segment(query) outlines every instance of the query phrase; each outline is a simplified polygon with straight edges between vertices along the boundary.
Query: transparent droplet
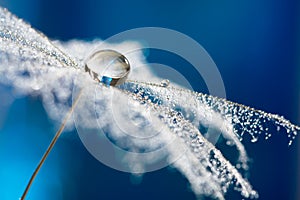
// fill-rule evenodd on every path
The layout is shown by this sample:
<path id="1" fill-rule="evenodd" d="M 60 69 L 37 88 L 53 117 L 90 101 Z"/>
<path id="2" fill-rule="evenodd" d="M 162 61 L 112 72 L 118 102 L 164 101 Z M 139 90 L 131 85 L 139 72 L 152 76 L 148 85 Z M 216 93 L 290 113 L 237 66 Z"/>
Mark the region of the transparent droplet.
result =
<path id="1" fill-rule="evenodd" d="M 130 66 L 129 62 L 125 56 L 118 52 L 113 50 L 101 50 L 94 53 L 86 60 L 85 71 L 89 73 L 93 79 L 102 83 L 108 86 L 116 86 L 121 84 L 125 82 L 130 71 Z"/>
<path id="2" fill-rule="evenodd" d="M 160 84 L 161 87 L 168 87 L 170 83 L 171 82 L 167 79 L 165 79 L 161 81 Z"/>
<path id="3" fill-rule="evenodd" d="M 252 137 L 251 142 L 252 142 L 254 143 L 258 141 L 258 138 L 256 137 Z"/>

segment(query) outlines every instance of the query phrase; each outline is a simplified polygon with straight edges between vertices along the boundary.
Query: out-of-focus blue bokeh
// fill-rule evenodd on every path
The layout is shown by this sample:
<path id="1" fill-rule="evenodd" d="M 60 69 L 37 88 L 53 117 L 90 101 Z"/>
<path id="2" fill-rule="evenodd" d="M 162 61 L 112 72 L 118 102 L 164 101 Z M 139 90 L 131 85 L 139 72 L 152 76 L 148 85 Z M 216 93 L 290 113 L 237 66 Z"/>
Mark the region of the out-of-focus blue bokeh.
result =
<path id="1" fill-rule="evenodd" d="M 13 13 L 31 23 L 34 27 L 53 39 L 66 40 L 77 38 L 81 39 L 106 38 L 123 31 L 134 28 L 149 26 L 170 28 L 186 34 L 196 40 L 208 51 L 220 70 L 226 89 L 228 99 L 270 112 L 280 114 L 300 125 L 299 113 L 300 75 L 300 4 L 296 1 L 272 0 L 261 1 L 257 0 L 247 1 L 157 1 L 144 1 L 132 0 L 128 1 L 88 0 L 82 1 L 42 0 L 0 0 L 0 5 L 6 7 Z M 82 145 L 75 131 L 60 139 L 35 181 L 29 194 L 28 199 L 153 199 L 196 199 L 188 186 L 187 180 L 175 170 L 164 169 L 144 175 L 143 179 L 139 184 L 137 179 L 128 174 L 108 168 L 93 158 Z M 0 127 L 0 199 L 17 199 L 21 194 L 32 172 L 57 128 L 48 118 L 39 99 L 34 97 L 25 97 L 15 101 L 7 112 L 8 114 Z M 252 161 L 248 179 L 258 191 L 261 199 L 300 199 L 300 174 L 297 162 L 299 155 L 299 140 L 290 147 L 287 146 L 287 138 L 281 134 L 273 134 L 272 138 L 266 141 L 262 139 L 257 143 L 253 144 L 246 140 L 244 143 Z M 183 73 L 197 91 L 206 91 L 202 84 L 197 82 L 198 77 L 177 60 L 155 51 L 149 55 L 149 60 L 172 66 Z M 227 199 L 242 199 L 236 192 L 228 192 Z"/>

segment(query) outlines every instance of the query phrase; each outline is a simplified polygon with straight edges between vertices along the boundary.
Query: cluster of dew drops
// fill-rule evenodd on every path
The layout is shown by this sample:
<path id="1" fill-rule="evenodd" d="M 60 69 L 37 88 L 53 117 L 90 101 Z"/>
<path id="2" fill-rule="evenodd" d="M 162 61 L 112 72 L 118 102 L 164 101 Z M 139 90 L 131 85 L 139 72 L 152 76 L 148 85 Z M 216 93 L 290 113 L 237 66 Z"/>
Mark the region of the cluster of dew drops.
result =
<path id="1" fill-rule="evenodd" d="M 196 98 L 202 104 L 208 107 L 214 111 L 218 113 L 225 119 L 229 121 L 233 126 L 233 130 L 236 135 L 241 142 L 243 140 L 245 133 L 249 134 L 251 138 L 250 141 L 254 143 L 258 141 L 259 137 L 263 136 L 267 140 L 271 137 L 273 132 L 279 132 L 283 129 L 286 133 L 288 138 L 288 145 L 291 146 L 297 135 L 300 131 L 300 127 L 291 123 L 290 121 L 281 116 L 274 114 L 269 113 L 240 104 L 229 101 L 225 99 L 216 97 L 206 94 L 196 92 L 188 90 L 175 88 L 170 86 L 170 80 L 164 79 L 159 84 L 147 83 L 143 83 L 150 86 L 169 88 L 170 92 L 176 90 L 181 90 L 181 92 L 185 92 Z"/>

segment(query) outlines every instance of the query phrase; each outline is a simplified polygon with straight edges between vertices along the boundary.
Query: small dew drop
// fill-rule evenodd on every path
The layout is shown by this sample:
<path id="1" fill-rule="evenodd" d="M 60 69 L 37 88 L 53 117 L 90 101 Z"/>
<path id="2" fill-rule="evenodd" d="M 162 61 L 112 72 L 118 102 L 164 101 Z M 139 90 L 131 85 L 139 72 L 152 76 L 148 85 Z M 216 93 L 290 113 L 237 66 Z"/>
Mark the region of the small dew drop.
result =
<path id="1" fill-rule="evenodd" d="M 293 131 L 293 133 L 296 137 L 297 134 L 297 131 Z"/>
<path id="2" fill-rule="evenodd" d="M 228 140 L 227 142 L 226 140 L 226 145 L 231 146 L 235 145 L 234 144 L 233 142 Z"/>
<path id="3" fill-rule="evenodd" d="M 280 131 L 280 126 L 277 126 L 277 131 Z"/>
<path id="4" fill-rule="evenodd" d="M 168 87 L 170 83 L 171 82 L 167 79 L 165 79 L 161 81 L 160 84 L 161 87 Z"/>
<path id="5" fill-rule="evenodd" d="M 258 141 L 258 138 L 256 137 L 252 137 L 251 142 L 252 142 L 254 143 Z"/>

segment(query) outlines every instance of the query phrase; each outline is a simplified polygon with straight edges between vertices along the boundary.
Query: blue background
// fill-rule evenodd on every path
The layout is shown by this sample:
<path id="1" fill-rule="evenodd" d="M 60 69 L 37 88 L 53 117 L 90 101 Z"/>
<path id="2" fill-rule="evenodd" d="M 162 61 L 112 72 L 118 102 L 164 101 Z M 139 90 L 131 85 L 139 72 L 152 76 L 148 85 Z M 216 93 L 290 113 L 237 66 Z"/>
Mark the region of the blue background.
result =
<path id="1" fill-rule="evenodd" d="M 155 26 L 173 29 L 188 35 L 199 42 L 208 52 L 218 66 L 225 84 L 228 99 L 270 112 L 280 114 L 300 125 L 299 112 L 300 37 L 300 5 L 295 1 L 274 0 L 230 1 L 150 1 L 109 1 L 75 0 L 71 1 L 51 0 L 47 1 L 29 0 L 0 0 L 0 5 L 6 7 L 13 13 L 31 23 L 34 27 L 53 39 L 67 40 L 77 38 L 85 39 L 100 38 L 104 39 L 123 31 L 134 28 L 148 26 Z M 188 186 L 187 180 L 174 169 L 164 169 L 144 175 L 143 180 L 140 182 L 129 174 L 113 170 L 103 165 L 92 157 L 80 142 L 76 133 L 72 131 L 61 138 L 43 167 L 32 187 L 27 199 L 187 199 L 196 199 Z M 35 97 L 26 97 L 16 100 L 7 112 L 8 114 L 0 127 L 0 199 L 17 199 L 21 194 L 32 172 L 57 128 L 48 118 L 39 99 Z M 254 144 L 244 141 L 248 153 L 252 160 L 249 180 L 258 191 L 262 199 L 300 199 L 299 168 L 297 161 L 299 154 L 299 140 L 290 147 L 287 147 L 287 138 L 283 134 L 274 134 L 270 140 L 262 140 Z M 187 79 L 192 81 L 193 89 L 206 93 L 206 89 L 192 71 L 180 68 L 183 63 L 167 54 L 153 51 L 148 60 L 166 64 L 183 72 Z M 242 199 L 236 192 L 229 192 L 226 197 L 230 199 Z"/>

